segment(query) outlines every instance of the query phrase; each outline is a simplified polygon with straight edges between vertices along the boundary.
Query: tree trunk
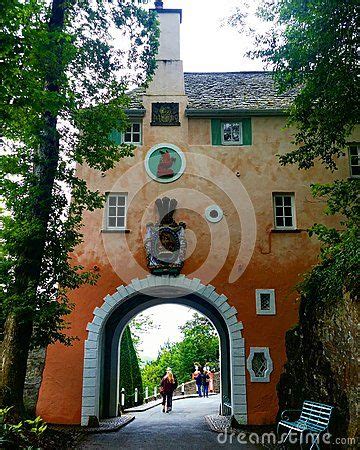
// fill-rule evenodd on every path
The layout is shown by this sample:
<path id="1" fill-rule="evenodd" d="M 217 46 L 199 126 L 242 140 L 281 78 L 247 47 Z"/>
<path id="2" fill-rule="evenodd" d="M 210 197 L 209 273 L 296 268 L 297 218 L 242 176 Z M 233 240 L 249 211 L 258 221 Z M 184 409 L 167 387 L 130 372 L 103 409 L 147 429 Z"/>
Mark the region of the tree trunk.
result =
<path id="1" fill-rule="evenodd" d="M 16 420 L 23 414 L 24 410 L 23 403 L 23 395 L 29 347 L 32 331 L 32 322 L 25 319 L 14 313 L 10 313 L 6 320 L 5 329 L 5 333 L 3 345 L 3 358 L 1 388 L 1 404 L 4 406 L 14 406 L 10 413 Z"/>
<path id="2" fill-rule="evenodd" d="M 43 127 L 41 135 L 41 140 L 34 164 L 34 172 L 36 179 L 33 188 L 35 193 L 32 201 L 33 207 L 32 216 L 27 219 L 35 222 L 39 231 L 34 235 L 29 235 L 25 246 L 20 253 L 15 271 L 15 279 L 13 288 L 9 295 L 9 302 L 11 302 L 11 311 L 6 319 L 2 360 L 2 370 L 0 383 L 0 406 L 13 406 L 12 414 L 15 418 L 24 414 L 23 397 L 27 363 L 33 327 L 33 313 L 36 307 L 36 296 L 40 278 L 42 262 L 46 243 L 47 231 L 52 202 L 52 195 L 59 158 L 59 135 L 57 129 L 57 112 L 43 111 Z M 49 92 L 60 92 L 59 80 L 64 71 L 62 60 L 62 44 L 57 34 L 63 30 L 64 24 L 64 18 L 67 6 L 65 0 L 53 0 L 48 27 L 49 39 L 53 45 L 52 50 L 57 55 L 58 61 L 57 67 L 50 66 L 45 81 L 44 89 Z"/>

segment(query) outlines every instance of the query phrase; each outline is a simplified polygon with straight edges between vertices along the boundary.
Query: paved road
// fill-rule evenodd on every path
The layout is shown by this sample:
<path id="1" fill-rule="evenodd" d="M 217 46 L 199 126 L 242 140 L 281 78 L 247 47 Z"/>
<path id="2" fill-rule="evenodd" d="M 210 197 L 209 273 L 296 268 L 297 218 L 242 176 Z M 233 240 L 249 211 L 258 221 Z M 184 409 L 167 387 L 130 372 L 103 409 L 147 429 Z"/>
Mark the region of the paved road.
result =
<path id="1" fill-rule="evenodd" d="M 204 419 L 204 415 L 217 414 L 219 407 L 219 396 L 213 396 L 207 399 L 199 398 L 184 399 L 174 402 L 172 412 L 168 414 L 162 413 L 160 405 L 145 412 L 137 413 L 134 421 L 117 432 L 112 433 L 92 435 L 88 436 L 80 448 L 84 450 L 104 449 L 169 450 L 190 449 L 203 450 L 239 448 L 252 450 L 262 448 L 248 444 L 239 444 L 234 437 L 232 444 L 218 443 L 218 436 L 223 436 L 210 430 Z"/>

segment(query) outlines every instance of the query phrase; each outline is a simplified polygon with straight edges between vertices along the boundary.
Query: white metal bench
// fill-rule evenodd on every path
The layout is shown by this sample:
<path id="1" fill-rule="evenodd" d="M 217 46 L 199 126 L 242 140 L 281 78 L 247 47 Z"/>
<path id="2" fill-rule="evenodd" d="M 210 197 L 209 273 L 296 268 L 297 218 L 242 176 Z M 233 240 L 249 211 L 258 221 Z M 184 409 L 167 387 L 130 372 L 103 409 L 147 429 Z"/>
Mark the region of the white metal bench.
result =
<path id="1" fill-rule="evenodd" d="M 319 449 L 319 442 L 321 434 L 328 430 L 329 423 L 333 407 L 328 405 L 305 400 L 301 410 L 286 410 L 282 412 L 281 419 L 278 424 L 277 430 L 278 434 L 281 426 L 286 428 L 289 430 L 283 442 L 284 443 L 288 439 L 292 431 L 300 433 L 301 440 L 304 432 L 309 433 L 313 438 L 310 450 L 315 446 Z M 290 421 L 287 415 L 290 412 L 300 412 L 300 418 L 294 421 Z"/>

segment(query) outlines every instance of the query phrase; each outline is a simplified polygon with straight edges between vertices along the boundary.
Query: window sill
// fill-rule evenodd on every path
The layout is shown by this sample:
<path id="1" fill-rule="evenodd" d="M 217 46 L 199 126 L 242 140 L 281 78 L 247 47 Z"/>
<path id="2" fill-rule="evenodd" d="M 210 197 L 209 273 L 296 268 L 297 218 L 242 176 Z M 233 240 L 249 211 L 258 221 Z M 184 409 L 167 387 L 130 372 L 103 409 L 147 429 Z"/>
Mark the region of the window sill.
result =
<path id="1" fill-rule="evenodd" d="M 273 229 L 272 228 L 271 233 L 296 233 L 300 233 L 307 230 L 297 229 Z"/>
<path id="2" fill-rule="evenodd" d="M 241 147 L 252 146 L 252 144 L 242 144 L 236 143 L 234 144 L 210 144 L 211 146 L 216 147 L 221 147 L 225 148 L 230 147 Z"/>
<path id="3" fill-rule="evenodd" d="M 118 233 L 119 234 L 126 234 L 130 233 L 130 229 L 115 230 L 111 230 L 103 229 L 102 228 L 101 233 L 108 234 Z"/>

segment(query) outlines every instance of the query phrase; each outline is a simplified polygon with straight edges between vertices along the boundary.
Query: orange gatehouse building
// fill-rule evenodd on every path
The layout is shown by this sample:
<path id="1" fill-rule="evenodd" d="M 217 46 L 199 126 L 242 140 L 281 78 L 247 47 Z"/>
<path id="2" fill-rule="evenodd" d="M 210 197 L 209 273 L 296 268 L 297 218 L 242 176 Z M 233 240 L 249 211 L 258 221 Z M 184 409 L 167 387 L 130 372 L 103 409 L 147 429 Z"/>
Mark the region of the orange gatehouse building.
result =
<path id="1" fill-rule="evenodd" d="M 329 223 L 330 219 L 324 215 L 324 203 L 312 198 L 309 188 L 313 182 L 323 183 L 346 177 L 355 169 L 346 157 L 341 162 L 335 175 L 316 165 L 307 171 L 299 171 L 296 166 L 281 167 L 277 156 L 291 150 L 292 130 L 286 127 L 286 111 L 292 100 L 291 95 L 278 94 L 270 72 L 184 73 L 180 53 L 181 11 L 157 6 L 161 34 L 155 76 L 146 90 L 134 89 L 131 93 L 131 104 L 128 111 L 130 125 L 125 133 L 113 132 L 113 139 L 136 145 L 135 156 L 122 159 L 115 168 L 105 173 L 90 169 L 85 165 L 77 167 L 77 175 L 87 181 L 89 188 L 107 194 L 104 209 L 84 213 L 84 241 L 75 249 L 74 260 L 89 270 L 97 269 L 101 276 L 96 286 L 84 286 L 70 295 L 75 307 L 70 316 L 69 334 L 78 338 L 70 348 L 57 343 L 48 347 L 36 412 L 49 423 L 87 425 L 90 420 L 117 416 L 119 401 L 119 344 L 123 330 L 133 317 L 152 306 L 168 303 L 187 305 L 207 316 L 219 332 L 221 363 L 221 407 L 230 405 L 232 416 L 241 424 L 274 424 L 278 408 L 276 388 L 286 360 L 284 339 L 286 331 L 298 321 L 298 301 L 294 288 L 303 273 L 316 263 L 319 246 L 305 231 L 316 222 Z"/>

